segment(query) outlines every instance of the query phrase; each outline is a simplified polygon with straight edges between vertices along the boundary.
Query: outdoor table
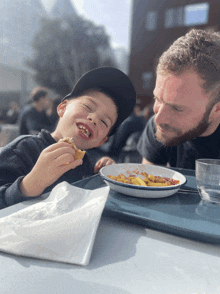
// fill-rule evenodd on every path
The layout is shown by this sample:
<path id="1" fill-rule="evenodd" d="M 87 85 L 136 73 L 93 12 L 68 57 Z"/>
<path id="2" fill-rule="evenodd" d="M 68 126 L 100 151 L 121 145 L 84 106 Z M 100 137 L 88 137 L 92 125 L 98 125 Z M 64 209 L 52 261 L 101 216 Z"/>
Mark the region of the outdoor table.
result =
<path id="1" fill-rule="evenodd" d="M 168 217 L 164 219 L 164 227 L 160 221 L 160 216 L 164 214 L 161 203 L 153 201 L 129 197 L 126 205 L 125 196 L 110 193 L 97 233 L 89 265 L 85 267 L 30 258 L 20 257 L 0 252 L 0 293 L 20 293 L 24 294 L 39 293 L 60 293 L 111 294 L 115 293 L 122 294 L 194 294 L 220 294 L 220 243 L 218 238 L 219 232 L 214 233 L 213 228 L 220 228 L 216 215 L 214 220 L 205 216 L 198 215 L 190 218 L 193 223 L 203 222 L 205 228 L 209 222 L 210 234 L 202 230 L 197 234 L 199 226 L 195 228 L 195 237 L 191 231 L 188 235 L 187 226 L 191 225 L 180 214 L 182 221 L 179 225 L 179 232 L 176 226 L 171 227 L 168 221 Z M 191 215 L 194 206 L 200 207 L 198 195 L 194 192 L 184 192 L 166 198 L 162 200 L 168 211 L 168 215 L 172 216 L 171 220 L 175 223 L 177 216 L 167 208 L 175 204 L 178 211 L 178 205 L 182 204 L 187 216 Z M 88 189 L 92 189 L 105 184 L 98 175 L 73 184 Z M 177 170 L 188 176 L 188 185 L 193 187 L 195 179 L 193 171 Z M 0 218 L 13 212 L 14 206 L 0 210 Z M 142 208 L 138 207 L 138 203 L 142 203 Z M 150 214 L 151 210 L 158 213 Z M 153 218 L 158 217 L 158 223 Z M 26 205 L 20 203 L 21 208 Z M 134 210 L 130 210 L 133 204 Z M 148 201 L 149 206 L 145 206 Z M 145 209 L 148 213 L 144 214 Z"/>

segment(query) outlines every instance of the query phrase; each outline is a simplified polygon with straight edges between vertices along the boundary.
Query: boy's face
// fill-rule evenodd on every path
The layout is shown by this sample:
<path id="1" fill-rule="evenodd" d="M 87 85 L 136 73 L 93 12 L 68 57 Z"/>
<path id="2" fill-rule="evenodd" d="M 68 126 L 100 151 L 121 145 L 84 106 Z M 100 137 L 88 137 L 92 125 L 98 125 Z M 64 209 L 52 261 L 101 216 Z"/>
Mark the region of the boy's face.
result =
<path id="1" fill-rule="evenodd" d="M 110 130 L 114 125 L 117 119 L 117 108 L 113 100 L 104 94 L 96 91 L 90 91 L 82 96 L 70 100 L 66 100 L 59 105 L 57 110 L 60 118 L 59 122 L 56 129 L 52 135 L 57 141 L 62 138 L 67 137 L 73 138 L 74 143 L 77 148 L 84 149 L 88 149 L 96 147 L 100 145 L 106 141 L 108 134 Z"/>

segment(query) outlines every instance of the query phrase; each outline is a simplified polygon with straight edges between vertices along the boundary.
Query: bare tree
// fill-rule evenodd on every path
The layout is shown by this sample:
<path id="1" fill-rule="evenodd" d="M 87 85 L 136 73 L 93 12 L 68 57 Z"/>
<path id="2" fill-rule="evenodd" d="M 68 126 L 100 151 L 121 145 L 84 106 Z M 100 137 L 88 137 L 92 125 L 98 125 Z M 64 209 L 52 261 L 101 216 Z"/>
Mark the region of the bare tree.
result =
<path id="1" fill-rule="evenodd" d="M 70 92 L 74 84 L 84 73 L 93 68 L 104 66 L 116 66 L 109 42 L 109 37 L 105 32 L 105 27 L 96 25 L 91 21 L 78 16 L 73 19 L 69 18 L 61 19 L 55 19 L 43 18 L 40 30 L 34 37 L 32 44 L 35 54 L 32 59 L 27 60 L 27 65 L 36 71 L 35 77 L 37 82 L 42 85 L 52 89 L 61 95 L 65 95 Z"/>

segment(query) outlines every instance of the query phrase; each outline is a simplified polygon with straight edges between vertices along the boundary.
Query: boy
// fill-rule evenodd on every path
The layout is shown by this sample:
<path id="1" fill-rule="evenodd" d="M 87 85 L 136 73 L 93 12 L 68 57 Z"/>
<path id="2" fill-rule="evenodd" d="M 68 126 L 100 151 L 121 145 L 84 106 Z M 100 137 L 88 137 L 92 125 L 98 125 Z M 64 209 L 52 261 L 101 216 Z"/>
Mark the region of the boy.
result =
<path id="1" fill-rule="evenodd" d="M 59 117 L 59 121 L 54 132 L 50 134 L 47 130 L 43 130 L 37 135 L 28 135 L 19 137 L 2 149 L 0 156 L 0 209 L 34 197 L 38 196 L 51 190 L 54 186 L 63 181 L 71 183 L 93 174 L 94 170 L 91 166 L 89 155 L 86 153 L 83 159 L 74 160 L 75 152 L 71 145 L 65 142 L 59 142 L 59 140 L 70 136 L 78 149 L 90 149 L 99 146 L 106 141 L 108 137 L 114 133 L 122 122 L 132 113 L 136 100 L 136 95 L 135 90 L 130 80 L 124 73 L 117 69 L 108 67 L 104 67 L 90 71 L 83 76 L 77 83 L 70 94 L 64 97 L 57 109 Z M 102 167 L 113 162 L 108 158 L 102 158 L 95 166 L 96 172 Z"/>

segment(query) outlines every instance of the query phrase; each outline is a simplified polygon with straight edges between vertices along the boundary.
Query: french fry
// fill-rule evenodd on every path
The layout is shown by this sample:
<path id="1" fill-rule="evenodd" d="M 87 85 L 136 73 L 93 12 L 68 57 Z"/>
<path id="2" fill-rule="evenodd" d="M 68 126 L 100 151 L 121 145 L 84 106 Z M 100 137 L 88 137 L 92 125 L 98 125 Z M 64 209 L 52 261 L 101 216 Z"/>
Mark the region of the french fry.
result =
<path id="1" fill-rule="evenodd" d="M 137 182 L 138 180 L 139 185 L 143 186 L 147 186 L 147 185 L 140 177 L 136 177 Z"/>
<path id="2" fill-rule="evenodd" d="M 179 181 L 173 179 L 160 177 L 161 176 L 154 176 L 145 172 L 141 173 L 141 175 L 145 178 L 143 179 L 138 176 L 134 176 L 134 175 L 126 177 L 124 174 L 120 174 L 116 176 L 110 175 L 108 176 L 109 178 L 119 182 L 136 185 L 141 186 L 153 186 L 157 187 L 162 186 L 169 186 L 174 185 L 179 183 Z"/>

